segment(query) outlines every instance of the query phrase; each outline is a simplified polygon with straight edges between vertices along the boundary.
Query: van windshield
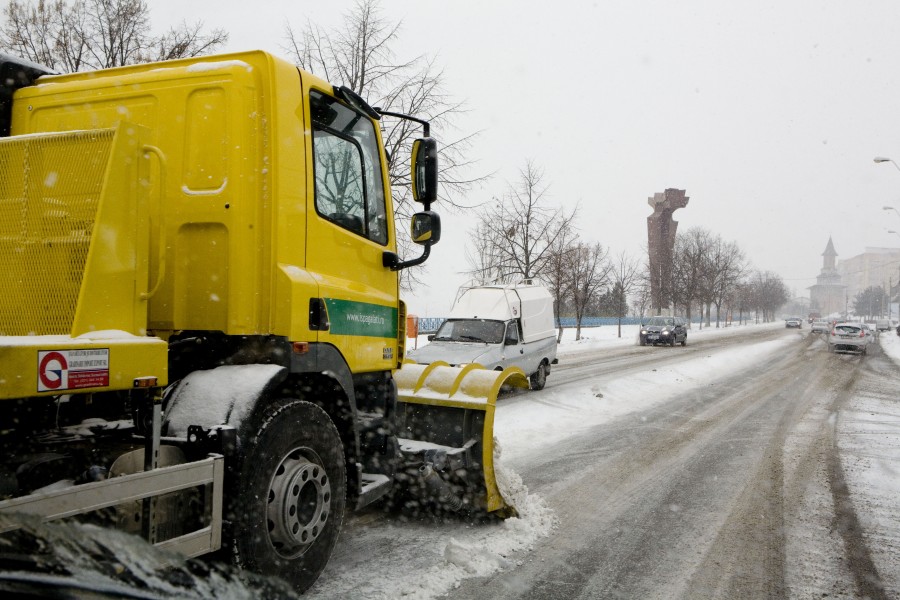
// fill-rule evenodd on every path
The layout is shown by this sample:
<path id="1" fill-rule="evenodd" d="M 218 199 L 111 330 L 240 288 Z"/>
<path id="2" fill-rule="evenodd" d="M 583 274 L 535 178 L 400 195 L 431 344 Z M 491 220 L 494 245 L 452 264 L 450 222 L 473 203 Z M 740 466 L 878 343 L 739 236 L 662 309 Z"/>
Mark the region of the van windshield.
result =
<path id="1" fill-rule="evenodd" d="M 504 336 L 505 324 L 501 321 L 470 319 L 446 320 L 438 330 L 433 341 L 451 341 L 497 343 L 502 343 Z"/>

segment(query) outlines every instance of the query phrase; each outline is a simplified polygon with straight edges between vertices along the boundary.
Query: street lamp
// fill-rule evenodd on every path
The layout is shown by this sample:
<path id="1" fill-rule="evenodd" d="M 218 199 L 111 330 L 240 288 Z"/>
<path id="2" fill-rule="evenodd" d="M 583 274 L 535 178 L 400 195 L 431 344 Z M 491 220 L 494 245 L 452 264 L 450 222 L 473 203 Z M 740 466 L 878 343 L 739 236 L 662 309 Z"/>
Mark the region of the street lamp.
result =
<path id="1" fill-rule="evenodd" d="M 890 158 L 884 157 L 875 157 L 874 160 L 875 163 L 880 163 L 889 162 L 893 164 L 898 170 L 900 170 L 900 166 L 898 166 L 896 162 Z"/>

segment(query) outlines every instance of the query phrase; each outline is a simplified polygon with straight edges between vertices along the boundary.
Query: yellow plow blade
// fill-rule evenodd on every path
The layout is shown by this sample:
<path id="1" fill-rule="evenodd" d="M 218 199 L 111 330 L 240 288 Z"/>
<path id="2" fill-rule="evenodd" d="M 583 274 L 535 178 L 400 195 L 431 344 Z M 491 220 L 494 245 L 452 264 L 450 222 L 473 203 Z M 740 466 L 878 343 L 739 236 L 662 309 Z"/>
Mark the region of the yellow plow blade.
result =
<path id="1" fill-rule="evenodd" d="M 494 442 L 493 429 L 496 400 L 501 390 L 510 387 L 528 389 L 529 383 L 525 373 L 515 366 L 501 371 L 489 371 L 476 363 L 456 368 L 440 361 L 427 365 L 405 363 L 394 375 L 399 395 L 400 448 L 407 466 L 418 469 L 418 477 L 408 476 L 407 489 L 455 510 L 465 507 L 477 511 L 495 512 L 503 517 L 516 515 L 515 509 L 498 488 L 494 470 Z"/>

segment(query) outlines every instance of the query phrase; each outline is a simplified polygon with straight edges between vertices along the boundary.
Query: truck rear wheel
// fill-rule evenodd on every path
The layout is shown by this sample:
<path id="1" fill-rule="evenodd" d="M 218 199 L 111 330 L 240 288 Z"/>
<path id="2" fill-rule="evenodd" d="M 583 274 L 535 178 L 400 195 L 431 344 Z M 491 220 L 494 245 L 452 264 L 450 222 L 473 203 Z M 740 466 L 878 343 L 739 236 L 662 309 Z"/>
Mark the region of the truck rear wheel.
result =
<path id="1" fill-rule="evenodd" d="M 320 408 L 308 402 L 296 400 L 285 400 L 265 410 L 260 417 L 248 423 L 229 495 L 227 517 L 232 523 L 232 555 L 237 566 L 260 574 L 280 577 L 301 593 L 313 584 L 327 563 L 340 531 L 345 507 L 346 475 L 342 445 L 338 432 L 328 415 Z"/>

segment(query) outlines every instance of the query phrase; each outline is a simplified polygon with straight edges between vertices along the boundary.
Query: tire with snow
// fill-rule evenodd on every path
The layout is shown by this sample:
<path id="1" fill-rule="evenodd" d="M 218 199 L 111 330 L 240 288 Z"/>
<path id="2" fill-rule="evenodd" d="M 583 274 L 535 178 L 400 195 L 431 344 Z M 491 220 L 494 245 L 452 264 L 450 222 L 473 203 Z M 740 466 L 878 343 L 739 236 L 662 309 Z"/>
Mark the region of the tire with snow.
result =
<path id="1" fill-rule="evenodd" d="M 241 427 L 241 450 L 226 489 L 226 517 L 231 523 L 231 552 L 234 562 L 240 567 L 259 574 L 280 577 L 301 593 L 313 584 L 327 563 L 339 534 L 345 508 L 346 474 L 342 443 L 338 432 L 328 415 L 316 405 L 295 399 L 283 399 L 262 410 Z"/>
<path id="2" fill-rule="evenodd" d="M 530 376 L 531 390 L 541 390 L 545 387 L 547 375 L 547 366 L 545 362 L 542 362 L 539 366 L 537 371 Z"/>

